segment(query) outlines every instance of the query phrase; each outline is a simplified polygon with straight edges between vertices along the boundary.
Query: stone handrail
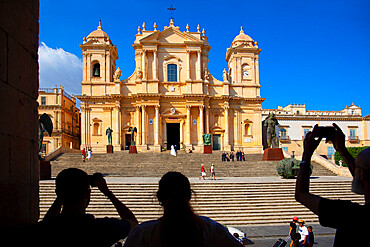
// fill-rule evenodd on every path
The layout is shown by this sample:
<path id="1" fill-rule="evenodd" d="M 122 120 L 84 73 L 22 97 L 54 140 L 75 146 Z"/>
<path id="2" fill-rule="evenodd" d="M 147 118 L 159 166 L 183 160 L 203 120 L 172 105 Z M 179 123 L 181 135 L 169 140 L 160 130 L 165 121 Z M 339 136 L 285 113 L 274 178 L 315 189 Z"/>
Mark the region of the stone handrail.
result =
<path id="1" fill-rule="evenodd" d="M 77 149 L 64 148 L 59 146 L 59 147 L 52 151 L 47 154 L 48 155 L 43 156 L 43 158 L 47 161 L 49 161 L 58 155 L 62 153 L 78 153 L 81 151 Z"/>
<path id="2" fill-rule="evenodd" d="M 323 166 L 334 173 L 340 176 L 348 177 L 352 177 L 352 176 L 348 168 L 347 167 L 339 166 L 317 154 L 313 154 L 311 160 Z"/>

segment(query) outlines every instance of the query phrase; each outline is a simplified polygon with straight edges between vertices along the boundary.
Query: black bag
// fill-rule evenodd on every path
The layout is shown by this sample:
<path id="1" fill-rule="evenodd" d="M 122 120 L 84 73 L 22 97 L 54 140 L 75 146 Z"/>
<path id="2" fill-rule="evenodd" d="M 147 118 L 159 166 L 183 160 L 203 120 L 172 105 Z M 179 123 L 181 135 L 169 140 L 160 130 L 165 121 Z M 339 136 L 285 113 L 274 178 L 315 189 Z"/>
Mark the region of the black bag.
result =
<path id="1" fill-rule="evenodd" d="M 278 241 L 272 246 L 275 247 L 282 247 L 286 246 L 287 242 L 286 241 L 282 239 L 278 239 Z"/>

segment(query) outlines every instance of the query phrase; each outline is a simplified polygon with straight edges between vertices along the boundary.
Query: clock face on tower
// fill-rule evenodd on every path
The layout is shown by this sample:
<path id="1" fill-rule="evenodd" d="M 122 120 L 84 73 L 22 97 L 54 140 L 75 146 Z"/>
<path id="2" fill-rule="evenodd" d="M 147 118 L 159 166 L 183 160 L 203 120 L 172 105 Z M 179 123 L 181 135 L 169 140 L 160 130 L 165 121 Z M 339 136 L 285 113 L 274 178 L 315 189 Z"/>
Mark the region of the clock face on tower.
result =
<path id="1" fill-rule="evenodd" d="M 249 72 L 245 71 L 243 73 L 244 78 L 245 77 L 249 76 Z"/>

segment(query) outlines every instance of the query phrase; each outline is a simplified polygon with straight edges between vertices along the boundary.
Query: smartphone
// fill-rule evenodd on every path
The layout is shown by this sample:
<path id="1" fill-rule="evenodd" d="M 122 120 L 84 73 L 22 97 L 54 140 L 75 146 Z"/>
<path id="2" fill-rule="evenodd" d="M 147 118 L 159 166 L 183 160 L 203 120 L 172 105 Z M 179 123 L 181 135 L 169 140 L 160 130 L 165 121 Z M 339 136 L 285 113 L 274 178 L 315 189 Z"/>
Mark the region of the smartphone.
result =
<path id="1" fill-rule="evenodd" d="M 319 137 L 329 139 L 332 137 L 335 131 L 335 128 L 331 126 L 319 126 L 318 128 L 317 135 L 315 136 Z"/>

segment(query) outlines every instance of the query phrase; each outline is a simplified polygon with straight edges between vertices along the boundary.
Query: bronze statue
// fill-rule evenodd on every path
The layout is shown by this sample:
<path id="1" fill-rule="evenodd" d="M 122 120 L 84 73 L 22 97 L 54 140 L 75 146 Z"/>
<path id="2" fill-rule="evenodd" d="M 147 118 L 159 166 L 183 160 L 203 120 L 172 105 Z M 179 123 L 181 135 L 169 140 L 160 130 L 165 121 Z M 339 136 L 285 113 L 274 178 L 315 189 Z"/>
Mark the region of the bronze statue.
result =
<path id="1" fill-rule="evenodd" d="M 204 146 L 205 145 L 211 145 L 211 134 L 203 134 L 202 138 L 203 137 Z"/>
<path id="2" fill-rule="evenodd" d="M 130 146 L 135 146 L 135 131 L 137 134 L 137 128 L 135 127 L 130 127 L 129 130 L 131 133 L 131 139 Z"/>
<path id="3" fill-rule="evenodd" d="M 43 141 L 44 131 L 47 131 L 50 137 L 52 134 L 53 128 L 53 124 L 51 120 L 50 116 L 45 113 L 41 115 L 39 119 L 39 136 L 38 145 L 39 143 L 38 149 L 39 153 L 39 157 L 40 161 L 42 159 L 41 156 L 42 143 Z"/>
<path id="4" fill-rule="evenodd" d="M 110 134 L 114 131 L 109 127 L 108 128 L 106 131 L 106 135 L 108 135 L 108 145 L 112 145 L 112 134 Z"/>
<path id="5" fill-rule="evenodd" d="M 267 126 L 267 142 L 268 148 L 272 147 L 273 148 L 278 148 L 279 146 L 278 141 L 278 137 L 276 134 L 275 126 L 279 125 L 278 124 L 278 122 L 276 118 L 274 113 L 270 113 L 268 117 L 266 118 L 264 122 L 264 126 Z"/>

